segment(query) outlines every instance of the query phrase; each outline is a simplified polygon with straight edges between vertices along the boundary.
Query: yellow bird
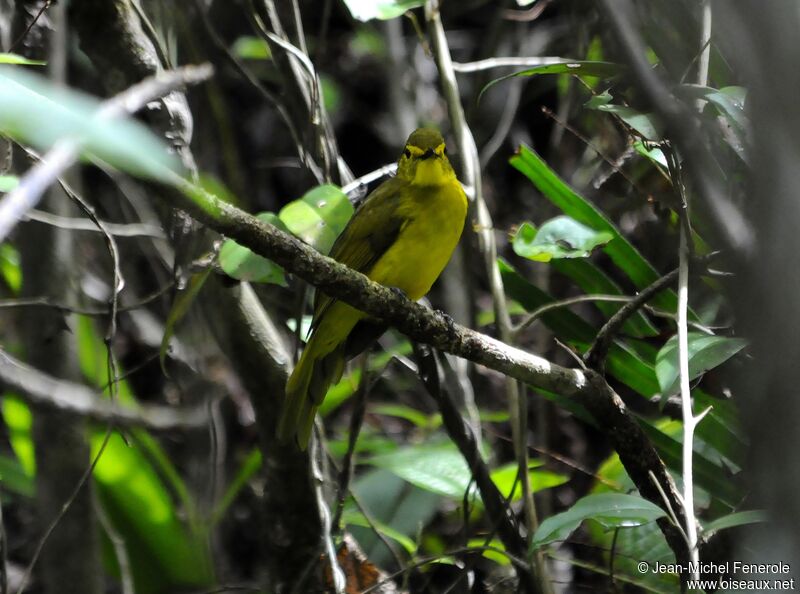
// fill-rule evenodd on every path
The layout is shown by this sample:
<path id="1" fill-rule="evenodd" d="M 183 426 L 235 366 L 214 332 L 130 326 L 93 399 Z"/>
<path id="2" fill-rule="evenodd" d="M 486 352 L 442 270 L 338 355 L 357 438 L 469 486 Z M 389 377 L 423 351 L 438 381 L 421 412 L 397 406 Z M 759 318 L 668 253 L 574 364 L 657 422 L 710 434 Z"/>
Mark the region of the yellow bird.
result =
<path id="1" fill-rule="evenodd" d="M 445 144 L 440 132 L 430 128 L 419 128 L 410 135 L 398 163 L 397 175 L 383 183 L 371 193 L 355 213 L 333 246 L 329 256 L 381 284 L 401 290 L 412 300 L 418 300 L 427 293 L 450 259 L 464 228 L 468 204 L 465 194 L 445 153 Z M 368 315 L 317 291 L 312 324 L 312 334 L 286 386 L 286 396 L 278 428 L 278 437 L 285 442 L 294 437 L 302 450 L 307 447 L 317 409 L 322 402 L 330 385 L 341 380 L 347 355 L 353 352 L 358 332 L 353 330 L 359 322 L 369 323 Z"/>

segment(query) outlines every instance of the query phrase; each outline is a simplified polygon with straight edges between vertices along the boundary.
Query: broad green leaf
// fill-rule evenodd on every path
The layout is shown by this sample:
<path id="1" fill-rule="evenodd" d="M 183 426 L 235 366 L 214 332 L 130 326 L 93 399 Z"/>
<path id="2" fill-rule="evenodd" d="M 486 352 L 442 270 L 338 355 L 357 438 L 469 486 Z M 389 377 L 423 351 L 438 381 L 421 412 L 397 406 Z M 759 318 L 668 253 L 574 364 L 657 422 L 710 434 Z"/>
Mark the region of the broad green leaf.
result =
<path id="1" fill-rule="evenodd" d="M 372 457 L 364 462 L 385 469 L 422 489 L 458 500 L 462 499 L 469 488 L 470 493 L 477 493 L 468 465 L 453 443 L 447 442 L 439 444 L 429 444 L 408 446 L 389 453 Z M 540 490 L 563 484 L 568 477 L 547 471 L 532 470 L 530 474 L 533 491 Z M 492 477 L 504 497 L 509 497 L 517 467 L 508 466 L 492 471 Z M 516 490 L 513 498 L 518 499 L 521 495 L 520 490 Z"/>
<path id="2" fill-rule="evenodd" d="M 19 182 L 19 178 L 17 176 L 9 175 L 0 175 L 0 192 L 8 192 L 14 189 L 18 186 Z"/>
<path id="3" fill-rule="evenodd" d="M 0 68 L 0 131 L 18 141 L 46 150 L 58 141 L 69 138 L 79 143 L 83 157 L 99 159 L 120 170 L 141 177 L 171 183 L 183 170 L 179 160 L 157 136 L 133 118 L 105 119 L 98 117 L 99 101 L 87 95 L 58 86 L 35 74 L 6 66 Z"/>
<path id="4" fill-rule="evenodd" d="M 402 15 L 407 11 L 424 5 L 424 0 L 344 0 L 347 7 L 353 17 L 361 21 L 368 21 L 374 19 L 388 20 Z"/>
<path id="5" fill-rule="evenodd" d="M 690 332 L 688 338 L 689 373 L 691 381 L 707 371 L 718 366 L 742 350 L 748 343 L 743 339 L 708 335 L 700 333 Z M 667 397 L 679 391 L 677 335 L 671 337 L 657 355 L 655 367 L 662 395 Z"/>
<path id="6" fill-rule="evenodd" d="M 491 81 L 482 88 L 479 97 L 485 93 L 488 89 L 498 83 L 513 77 L 528 77 L 540 75 L 559 74 L 569 74 L 588 77 L 599 78 L 608 78 L 619 74 L 623 68 L 620 64 L 602 61 L 595 61 L 575 60 L 543 65 L 510 74 Z"/>
<path id="7" fill-rule="evenodd" d="M 547 199 L 566 214 L 582 224 L 599 231 L 608 231 L 614 238 L 602 249 L 620 269 L 626 273 L 637 289 L 643 289 L 659 278 L 659 274 L 638 251 L 635 247 L 628 242 L 610 220 L 585 198 L 581 196 L 566 184 L 545 162 L 536 152 L 522 144 L 517 154 L 509 161 L 513 166 L 527 176 Z M 659 308 L 671 311 L 676 311 L 677 301 L 675 293 L 666 289 L 654 297 L 651 303 Z"/>
<path id="8" fill-rule="evenodd" d="M 661 140 L 663 136 L 651 115 L 642 113 L 630 107 L 611 103 L 612 97 L 607 92 L 593 97 L 585 104 L 586 108 L 613 114 L 618 117 L 645 139 L 653 141 Z"/>
<path id="9" fill-rule="evenodd" d="M 704 525 L 703 530 L 703 536 L 707 538 L 717 531 L 757 523 L 763 523 L 768 521 L 768 515 L 766 511 L 760 510 L 745 511 L 737 512 L 718 518 Z"/>
<path id="10" fill-rule="evenodd" d="M 600 493 L 586 496 L 580 499 L 568 510 L 545 519 L 540 525 L 532 540 L 532 548 L 538 548 L 549 543 L 566 539 L 584 520 L 591 519 L 597 521 L 607 529 L 639 526 L 653 521 L 666 515 L 662 509 L 649 501 L 638 496 L 615 493 Z"/>
<path id="11" fill-rule="evenodd" d="M 271 58 L 271 51 L 269 46 L 265 40 L 259 37 L 251 36 L 242 36 L 237 38 L 233 44 L 232 49 L 233 53 L 237 56 L 244 59 L 261 60 L 267 60 Z"/>
<path id="12" fill-rule="evenodd" d="M 613 239 L 612 234 L 606 231 L 596 231 L 567 216 L 562 215 L 547 221 L 537 230 L 532 223 L 524 222 L 513 236 L 512 246 L 516 254 L 534 261 L 547 262 L 553 259 L 572 258 L 585 258 L 591 255 L 592 251 L 596 248 L 607 243 Z"/>
<path id="13" fill-rule="evenodd" d="M 353 213 L 353 208 L 347 197 L 338 186 L 326 184 L 314 188 L 305 194 L 301 199 L 293 201 L 282 208 L 278 215 L 289 231 L 322 253 L 327 254 L 338 236 L 345 227 Z"/>
<path id="14" fill-rule="evenodd" d="M 42 66 L 46 65 L 46 61 L 35 60 L 29 59 L 14 53 L 0 53 L 0 64 L 13 65 L 36 66 Z"/>
<path id="15" fill-rule="evenodd" d="M 369 458 L 364 462 L 373 466 L 387 470 L 419 488 L 441 495 L 460 500 L 469 488 L 474 489 L 469 468 L 454 444 L 447 442 L 443 443 L 407 446 L 390 453 Z"/>
<path id="16" fill-rule="evenodd" d="M 282 286 L 288 286 L 283 268 L 267 259 L 254 253 L 250 250 L 231 239 L 227 239 L 222 245 L 219 255 L 219 263 L 224 272 L 233 278 L 248 282 L 259 282 L 275 284 Z M 259 220 L 269 223 L 286 232 L 290 232 L 280 219 L 273 213 L 265 212 L 256 216 Z"/>

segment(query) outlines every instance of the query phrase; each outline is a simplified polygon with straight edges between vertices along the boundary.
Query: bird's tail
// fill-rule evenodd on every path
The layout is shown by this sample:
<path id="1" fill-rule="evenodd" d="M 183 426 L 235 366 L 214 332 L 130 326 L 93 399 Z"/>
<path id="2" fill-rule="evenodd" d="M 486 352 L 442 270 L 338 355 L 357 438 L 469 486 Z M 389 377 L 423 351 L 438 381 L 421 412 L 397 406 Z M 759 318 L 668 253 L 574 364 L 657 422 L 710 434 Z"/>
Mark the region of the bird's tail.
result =
<path id="1" fill-rule="evenodd" d="M 344 344 L 338 344 L 329 352 L 323 351 L 315 333 L 309 341 L 297 364 L 288 380 L 283 408 L 278 426 L 278 438 L 285 443 L 294 437 L 299 447 L 305 450 L 309 441 L 317 408 L 321 404 L 330 385 L 340 380 L 343 372 L 345 363 Z"/>

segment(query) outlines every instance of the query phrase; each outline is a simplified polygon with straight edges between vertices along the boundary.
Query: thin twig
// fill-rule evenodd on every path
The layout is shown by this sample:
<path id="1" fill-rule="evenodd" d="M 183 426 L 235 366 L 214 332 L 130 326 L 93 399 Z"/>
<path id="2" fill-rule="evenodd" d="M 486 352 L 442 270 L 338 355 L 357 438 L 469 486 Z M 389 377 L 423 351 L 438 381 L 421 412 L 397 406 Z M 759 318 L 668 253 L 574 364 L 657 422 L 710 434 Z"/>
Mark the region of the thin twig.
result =
<path id="1" fill-rule="evenodd" d="M 314 438 L 316 442 L 315 453 L 310 458 L 312 477 L 322 529 L 322 537 L 331 571 L 332 583 L 336 594 L 345 594 L 347 580 L 345 575 L 338 563 L 336 548 L 333 541 L 330 509 L 326 500 L 323 487 L 324 481 L 324 476 L 320 467 L 320 461 L 324 455 L 324 450 L 321 439 Z"/>
<path id="2" fill-rule="evenodd" d="M 23 219 L 50 225 L 67 230 L 93 232 L 102 232 L 96 224 L 83 218 L 66 217 L 34 209 L 26 214 Z M 102 221 L 106 231 L 117 237 L 133 238 L 138 237 L 150 237 L 164 240 L 165 234 L 159 226 L 145 223 L 127 223 L 121 224 Z"/>
<path id="3" fill-rule="evenodd" d="M 470 73 L 483 71 L 496 68 L 509 67 L 526 67 L 531 68 L 555 64 L 569 63 L 571 59 L 560 57 L 495 57 L 466 63 L 453 62 L 453 70 L 460 73 Z"/>
<path id="4" fill-rule="evenodd" d="M 644 289 L 616 312 L 600 330 L 591 346 L 584 356 L 584 360 L 588 367 L 602 372 L 607 354 L 613 340 L 619 330 L 630 317 L 644 305 L 647 301 L 674 282 L 679 273 L 677 268 L 660 278 Z"/>

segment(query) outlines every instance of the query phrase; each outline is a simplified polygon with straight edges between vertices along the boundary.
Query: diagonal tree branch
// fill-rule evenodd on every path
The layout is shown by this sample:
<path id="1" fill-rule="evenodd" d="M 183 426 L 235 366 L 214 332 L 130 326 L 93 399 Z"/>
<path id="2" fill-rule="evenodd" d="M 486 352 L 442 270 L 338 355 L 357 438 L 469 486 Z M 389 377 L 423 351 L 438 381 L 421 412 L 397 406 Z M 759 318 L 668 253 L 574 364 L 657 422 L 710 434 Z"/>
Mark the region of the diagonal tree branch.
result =
<path id="1" fill-rule="evenodd" d="M 606 434 L 641 494 L 659 506 L 664 506 L 663 498 L 648 476 L 651 470 L 664 488 L 672 508 L 681 509 L 675 485 L 651 443 L 619 397 L 599 374 L 592 370 L 569 369 L 480 333 L 456 324 L 444 316 L 406 298 L 326 256 L 293 237 L 183 180 L 175 179 L 185 194 L 169 193 L 175 207 L 184 209 L 203 223 L 278 264 L 328 294 L 388 323 L 414 340 L 469 360 L 539 388 L 572 397 L 592 414 Z M 659 524 L 680 563 L 689 562 L 686 545 L 679 531 L 666 520 Z"/>

